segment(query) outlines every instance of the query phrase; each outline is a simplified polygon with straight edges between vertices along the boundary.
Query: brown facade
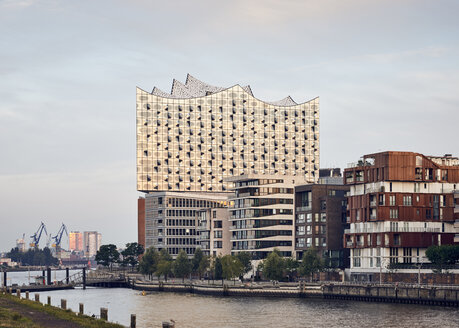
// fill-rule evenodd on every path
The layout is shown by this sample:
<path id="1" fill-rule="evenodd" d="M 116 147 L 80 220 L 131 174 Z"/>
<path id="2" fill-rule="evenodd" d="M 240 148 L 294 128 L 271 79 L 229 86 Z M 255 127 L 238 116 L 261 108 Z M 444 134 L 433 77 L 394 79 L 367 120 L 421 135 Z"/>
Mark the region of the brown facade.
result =
<path id="1" fill-rule="evenodd" d="M 140 244 L 145 247 L 145 198 L 141 197 L 138 200 L 138 244 Z"/>
<path id="2" fill-rule="evenodd" d="M 350 187 L 350 197 L 348 197 L 347 218 L 351 228 L 345 232 L 344 245 L 352 250 L 351 257 L 353 268 L 377 268 L 389 259 L 392 264 L 400 261 L 404 263 L 423 262 L 425 258 L 425 251 L 429 246 L 436 245 L 453 244 L 455 233 L 453 225 L 459 213 L 455 213 L 455 192 L 459 186 L 459 159 L 450 155 L 435 157 L 409 152 L 384 152 L 362 156 L 363 159 L 344 171 L 344 183 Z"/>
<path id="3" fill-rule="evenodd" d="M 348 186 L 338 185 L 310 184 L 295 187 L 295 248 L 298 258 L 301 258 L 304 251 L 312 247 L 319 251 L 320 254 L 333 260 L 335 266 L 342 267 L 347 266 L 349 254 L 344 248 L 342 244 L 344 230 L 347 226 L 346 219 L 346 194 L 349 190 Z"/>

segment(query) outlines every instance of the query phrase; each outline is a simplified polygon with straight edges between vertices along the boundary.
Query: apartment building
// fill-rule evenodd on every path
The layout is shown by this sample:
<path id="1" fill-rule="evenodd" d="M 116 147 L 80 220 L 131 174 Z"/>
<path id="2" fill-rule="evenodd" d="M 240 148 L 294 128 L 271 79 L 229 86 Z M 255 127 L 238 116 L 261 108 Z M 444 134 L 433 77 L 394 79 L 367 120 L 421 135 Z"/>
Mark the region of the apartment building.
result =
<path id="1" fill-rule="evenodd" d="M 198 247 L 200 247 L 205 255 L 214 256 L 226 255 L 231 254 L 230 231 L 229 222 L 228 218 L 229 214 L 228 208 L 207 208 L 209 209 L 197 210 L 197 235 Z"/>
<path id="2" fill-rule="evenodd" d="M 230 208 L 230 224 L 232 253 L 243 251 L 250 252 L 255 260 L 263 259 L 277 247 L 282 256 L 295 257 L 294 234 L 294 187 L 296 183 L 305 183 L 304 179 L 291 176 L 275 176 L 250 174 L 226 179 L 233 184 L 234 195 L 232 199 L 234 203 Z"/>
<path id="3" fill-rule="evenodd" d="M 328 266 L 338 268 L 346 268 L 349 264 L 349 250 L 343 247 L 343 240 L 344 230 L 350 226 L 347 222 L 347 200 L 346 196 L 349 191 L 349 186 L 344 186 L 341 179 L 341 184 L 308 184 L 295 187 L 295 247 L 297 259 L 301 259 L 305 251 L 312 248 L 318 251 Z M 339 183 L 340 181 L 335 179 L 334 181 Z"/>
<path id="4" fill-rule="evenodd" d="M 199 225 L 198 217 L 197 215 L 199 211 L 208 209 L 223 208 L 228 206 L 228 195 L 225 193 L 204 193 L 182 192 L 169 192 L 168 191 L 145 194 L 145 243 L 146 248 L 153 246 L 159 250 L 165 248 L 174 257 L 178 254 L 180 250 L 184 250 L 190 257 L 194 254 L 197 247 L 199 247 L 197 230 Z"/>
<path id="5" fill-rule="evenodd" d="M 454 225 L 459 215 L 454 203 L 459 187 L 459 159 L 450 155 L 440 156 L 427 156 L 419 153 L 387 151 L 379 153 L 366 155 L 356 163 L 351 164 L 344 172 L 346 185 L 350 187 L 348 202 L 348 211 L 350 227 L 345 233 L 345 246 L 350 249 L 351 263 L 350 262 L 351 273 L 366 272 L 376 272 L 392 264 L 403 263 L 408 267 L 413 264 L 426 262 L 425 251 L 431 245 L 453 244 L 456 231 Z"/>

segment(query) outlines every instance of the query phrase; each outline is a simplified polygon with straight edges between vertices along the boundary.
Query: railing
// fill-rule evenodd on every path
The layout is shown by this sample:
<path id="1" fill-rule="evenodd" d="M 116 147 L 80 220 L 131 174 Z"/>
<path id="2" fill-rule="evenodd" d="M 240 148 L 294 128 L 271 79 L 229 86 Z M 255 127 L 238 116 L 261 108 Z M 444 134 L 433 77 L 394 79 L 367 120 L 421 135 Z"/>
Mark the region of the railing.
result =
<path id="1" fill-rule="evenodd" d="M 371 201 L 370 204 L 371 207 L 375 207 L 377 203 L 376 201 Z"/>
<path id="2" fill-rule="evenodd" d="M 429 228 L 401 227 L 391 227 L 387 228 L 383 227 L 382 229 L 374 229 L 369 227 L 367 228 L 363 228 L 345 229 L 344 233 L 348 234 L 353 233 L 378 233 L 399 232 L 431 232 L 436 233 L 441 232 L 441 228 Z"/>
<path id="3" fill-rule="evenodd" d="M 311 205 L 307 206 L 297 207 L 296 208 L 297 213 L 299 211 L 309 211 L 313 208 L 312 207 Z"/>

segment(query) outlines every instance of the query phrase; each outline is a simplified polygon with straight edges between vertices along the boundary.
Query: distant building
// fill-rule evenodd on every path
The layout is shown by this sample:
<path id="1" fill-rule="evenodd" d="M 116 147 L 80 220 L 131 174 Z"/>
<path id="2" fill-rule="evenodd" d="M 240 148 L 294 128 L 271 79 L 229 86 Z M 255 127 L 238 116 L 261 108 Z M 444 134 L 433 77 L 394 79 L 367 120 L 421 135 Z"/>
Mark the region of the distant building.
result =
<path id="1" fill-rule="evenodd" d="M 312 184 L 297 186 L 295 188 L 295 247 L 297 259 L 301 259 L 305 251 L 312 248 L 318 251 L 321 256 L 327 261 L 327 265 L 338 268 L 346 268 L 349 264 L 349 250 L 343 247 L 343 237 L 345 228 L 348 228 L 346 213 L 347 203 L 346 196 L 349 190 L 349 186 L 345 186 L 341 184 Z M 332 181 L 339 182 L 337 179 Z"/>
<path id="2" fill-rule="evenodd" d="M 96 231 L 85 231 L 84 233 L 84 237 L 83 241 L 84 245 L 84 255 L 89 258 L 95 256 L 101 245 L 101 234 Z"/>
<path id="3" fill-rule="evenodd" d="M 26 250 L 26 244 L 24 238 L 21 238 L 16 240 L 16 246 L 20 252 L 25 252 Z"/>
<path id="4" fill-rule="evenodd" d="M 230 231 L 230 224 L 228 218 L 229 213 L 228 208 L 210 208 L 197 211 L 197 241 L 198 243 L 197 247 L 200 247 L 205 255 L 212 255 L 216 256 L 223 255 L 227 255 L 231 254 Z"/>
<path id="5" fill-rule="evenodd" d="M 388 151 L 364 156 L 361 160 L 345 170 L 345 184 L 351 188 L 348 200 L 350 229 L 345 232 L 345 246 L 351 250 L 350 272 L 360 278 L 372 280 L 372 274 L 391 265 L 415 268 L 415 264 L 426 262 L 425 251 L 431 245 L 453 244 L 457 233 L 454 220 L 459 220 L 459 211 L 457 207 L 457 192 L 459 188 L 459 159 L 450 155 L 440 157 L 426 156 L 421 153 Z"/>
<path id="6" fill-rule="evenodd" d="M 69 250 L 72 251 L 78 252 L 79 251 L 83 251 L 83 233 L 77 231 L 73 231 L 69 233 Z"/>
<path id="7" fill-rule="evenodd" d="M 234 202 L 230 209 L 230 224 L 232 253 L 235 254 L 241 251 L 246 251 L 252 254 L 254 260 L 265 259 L 274 249 L 278 249 L 282 256 L 295 257 L 294 236 L 294 183 L 305 183 L 304 178 L 278 175 L 273 176 L 249 174 L 241 176 L 227 178 L 226 181 L 234 183 L 232 189 L 235 193 L 233 200 Z"/>

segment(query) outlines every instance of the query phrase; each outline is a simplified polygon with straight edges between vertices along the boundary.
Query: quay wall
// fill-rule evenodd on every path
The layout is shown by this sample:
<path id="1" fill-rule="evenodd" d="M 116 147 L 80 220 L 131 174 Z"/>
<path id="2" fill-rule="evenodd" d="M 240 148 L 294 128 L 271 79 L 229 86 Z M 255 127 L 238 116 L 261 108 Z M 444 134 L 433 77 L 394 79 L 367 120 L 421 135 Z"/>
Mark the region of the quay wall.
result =
<path id="1" fill-rule="evenodd" d="M 173 284 L 162 282 L 143 282 L 137 281 L 130 284 L 133 289 L 144 291 L 171 292 L 193 293 L 198 294 L 218 296 L 266 297 L 312 298 L 353 300 L 360 301 L 418 304 L 448 306 L 459 307 L 459 287 L 410 286 L 384 285 L 355 285 L 335 284 L 313 285 L 300 284 L 299 286 L 295 287 L 254 286 L 226 285 L 221 286 L 189 284 Z"/>

